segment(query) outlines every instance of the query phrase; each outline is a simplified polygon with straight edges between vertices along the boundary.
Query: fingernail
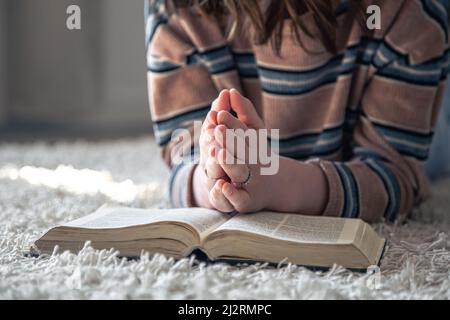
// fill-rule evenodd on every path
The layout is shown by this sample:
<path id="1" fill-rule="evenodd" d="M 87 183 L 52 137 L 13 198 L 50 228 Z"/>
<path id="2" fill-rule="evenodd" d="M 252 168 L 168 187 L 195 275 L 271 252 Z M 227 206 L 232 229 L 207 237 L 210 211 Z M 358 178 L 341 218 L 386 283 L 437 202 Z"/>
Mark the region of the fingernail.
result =
<path id="1" fill-rule="evenodd" d="M 233 88 L 229 91 L 232 92 L 233 92 L 240 95 L 240 93 L 237 89 Z"/>
<path id="2" fill-rule="evenodd" d="M 222 189 L 225 195 L 230 196 L 231 196 L 233 192 L 231 184 L 227 183 L 224 184 Z"/>
<path id="3" fill-rule="evenodd" d="M 216 123 L 217 112 L 213 110 L 211 110 L 210 112 L 209 110 L 208 116 L 209 120 L 213 122 L 214 123 Z"/>

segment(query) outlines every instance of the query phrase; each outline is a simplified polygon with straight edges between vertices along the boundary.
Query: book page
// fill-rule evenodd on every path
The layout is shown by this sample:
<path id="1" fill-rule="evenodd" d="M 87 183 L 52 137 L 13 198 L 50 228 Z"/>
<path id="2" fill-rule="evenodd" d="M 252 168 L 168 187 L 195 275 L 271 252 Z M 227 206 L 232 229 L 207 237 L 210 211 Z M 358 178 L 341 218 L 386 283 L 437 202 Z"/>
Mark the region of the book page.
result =
<path id="1" fill-rule="evenodd" d="M 314 243 L 314 242 L 323 243 L 333 243 L 340 242 L 344 240 L 349 240 L 347 234 L 344 238 L 344 228 L 348 220 L 340 218 L 306 216 L 295 214 L 289 214 L 270 212 L 260 212 L 253 214 L 237 215 L 219 227 L 216 231 L 223 230 L 237 230 L 259 234 L 266 236 L 290 241 Z"/>
<path id="2" fill-rule="evenodd" d="M 229 219 L 229 215 L 212 210 L 197 208 L 169 209 L 141 209 L 121 207 L 113 207 L 103 206 L 94 213 L 85 217 L 75 220 L 64 225 L 66 227 L 71 227 L 93 229 L 107 229 L 122 228 L 161 222 L 178 222 L 185 223 L 195 228 L 199 234 L 203 233 L 224 223 Z"/>

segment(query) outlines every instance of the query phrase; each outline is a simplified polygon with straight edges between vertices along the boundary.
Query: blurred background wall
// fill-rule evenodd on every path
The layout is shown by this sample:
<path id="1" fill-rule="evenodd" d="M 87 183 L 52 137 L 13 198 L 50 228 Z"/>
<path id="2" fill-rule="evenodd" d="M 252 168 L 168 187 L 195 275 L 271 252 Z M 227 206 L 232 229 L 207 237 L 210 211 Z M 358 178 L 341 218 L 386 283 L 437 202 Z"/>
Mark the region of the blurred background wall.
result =
<path id="1" fill-rule="evenodd" d="M 0 102 L 0 123 L 10 128 L 28 128 L 88 131 L 149 131 L 151 127 L 147 98 L 144 35 L 143 0 L 41 0 L 37 1 L 23 0 L 0 0 L 0 69 L 1 81 Z M 70 30 L 66 29 L 67 7 L 74 3 L 81 7 L 82 30 Z"/>

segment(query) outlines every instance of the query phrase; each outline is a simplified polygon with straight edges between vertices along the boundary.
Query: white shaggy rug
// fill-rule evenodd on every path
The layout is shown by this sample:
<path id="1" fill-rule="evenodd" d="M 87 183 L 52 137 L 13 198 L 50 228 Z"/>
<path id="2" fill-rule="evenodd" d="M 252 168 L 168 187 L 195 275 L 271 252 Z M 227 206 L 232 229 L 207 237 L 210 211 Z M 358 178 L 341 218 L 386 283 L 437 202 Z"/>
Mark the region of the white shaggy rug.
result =
<path id="1" fill-rule="evenodd" d="M 165 195 L 167 174 L 151 137 L 123 141 L 89 143 L 85 142 L 46 144 L 0 144 L 0 299 L 201 299 L 205 298 L 244 299 L 420 299 L 450 299 L 450 180 L 443 181 L 434 187 L 434 199 L 417 210 L 414 219 L 405 225 L 387 226 L 377 225 L 376 229 L 389 239 L 389 247 L 382 263 L 380 277 L 352 273 L 338 267 L 326 272 L 314 272 L 295 266 L 276 268 L 261 266 L 236 267 L 221 264 L 205 265 L 186 259 L 177 262 L 160 255 L 152 257 L 145 255 L 139 260 L 129 261 L 117 258 L 117 253 L 112 251 L 96 251 L 87 246 L 79 255 L 57 252 L 51 257 L 32 258 L 23 256 L 24 250 L 48 228 L 90 213 L 106 202 L 139 207 L 167 207 Z"/>

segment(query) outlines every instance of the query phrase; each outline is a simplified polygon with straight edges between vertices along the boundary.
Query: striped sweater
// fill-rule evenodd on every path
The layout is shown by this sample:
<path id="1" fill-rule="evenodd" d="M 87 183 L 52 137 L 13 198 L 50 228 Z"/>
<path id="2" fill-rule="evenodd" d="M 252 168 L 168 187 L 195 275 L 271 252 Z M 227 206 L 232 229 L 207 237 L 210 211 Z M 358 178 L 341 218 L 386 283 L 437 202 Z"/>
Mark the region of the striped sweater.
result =
<path id="1" fill-rule="evenodd" d="M 446 78 L 449 68 L 449 0 L 366 0 L 366 4 L 378 4 L 382 9 L 382 27 L 369 37 L 363 36 L 358 23 L 349 17 L 347 1 L 342 1 L 335 10 L 338 17 L 337 54 L 327 52 L 319 40 L 302 33 L 303 47 L 298 45 L 291 33 L 290 19 L 284 25 L 282 46 L 278 55 L 274 53 L 270 44 L 254 45 L 251 28 L 228 41 L 224 23 L 198 13 L 195 8 L 181 10 L 169 18 L 161 12 L 147 12 L 147 58 L 150 105 L 156 139 L 162 150 L 163 158 L 171 168 L 170 187 L 171 200 L 174 206 L 193 206 L 192 179 L 196 163 L 173 164 L 170 154 L 180 141 L 170 138 L 176 128 L 191 128 L 194 121 L 203 120 L 210 108 L 211 103 L 222 89 L 236 88 L 252 101 L 268 129 L 279 129 L 279 152 L 283 156 L 313 163 L 322 169 L 328 181 L 328 201 L 323 216 L 359 217 L 367 221 L 393 221 L 398 217 L 407 215 L 411 209 L 427 196 L 428 190 L 423 165 L 428 155 Z M 306 24 L 314 25 L 312 14 L 306 13 L 301 17 Z M 318 34 L 318 29 L 311 29 L 312 35 Z"/>

